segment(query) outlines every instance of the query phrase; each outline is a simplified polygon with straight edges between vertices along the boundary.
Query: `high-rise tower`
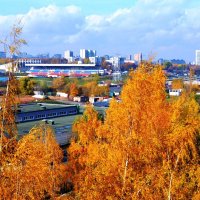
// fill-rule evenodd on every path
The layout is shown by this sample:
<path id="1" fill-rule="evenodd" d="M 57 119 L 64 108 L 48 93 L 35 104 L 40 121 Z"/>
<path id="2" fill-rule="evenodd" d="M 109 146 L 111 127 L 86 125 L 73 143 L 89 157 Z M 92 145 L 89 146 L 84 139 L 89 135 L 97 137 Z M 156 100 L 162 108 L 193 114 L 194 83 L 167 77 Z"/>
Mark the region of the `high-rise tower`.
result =
<path id="1" fill-rule="evenodd" d="M 200 50 L 196 50 L 195 64 L 198 65 L 200 65 Z"/>

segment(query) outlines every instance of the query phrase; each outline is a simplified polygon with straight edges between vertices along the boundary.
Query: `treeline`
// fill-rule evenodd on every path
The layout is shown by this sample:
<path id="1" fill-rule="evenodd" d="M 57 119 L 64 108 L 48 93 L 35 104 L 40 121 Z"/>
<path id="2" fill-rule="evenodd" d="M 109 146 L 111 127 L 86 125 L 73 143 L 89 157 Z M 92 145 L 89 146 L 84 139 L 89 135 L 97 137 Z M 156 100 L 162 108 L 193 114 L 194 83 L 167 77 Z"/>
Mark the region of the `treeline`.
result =
<path id="1" fill-rule="evenodd" d="M 90 81 L 84 81 L 80 84 L 79 80 L 75 78 L 70 78 L 62 76 L 52 80 L 52 81 L 49 85 L 46 80 L 36 81 L 34 79 L 27 77 L 20 78 L 18 83 L 19 91 L 20 94 L 28 95 L 32 95 L 34 91 L 34 90 L 43 92 L 46 94 L 50 92 L 51 93 L 56 94 L 56 92 L 63 92 L 69 94 L 69 98 L 71 98 L 71 99 L 75 96 L 104 96 L 108 96 L 109 94 L 109 84 L 110 82 L 108 80 L 108 85 L 104 86 L 99 86 L 98 84 L 99 80 L 99 76 L 90 77 Z"/>

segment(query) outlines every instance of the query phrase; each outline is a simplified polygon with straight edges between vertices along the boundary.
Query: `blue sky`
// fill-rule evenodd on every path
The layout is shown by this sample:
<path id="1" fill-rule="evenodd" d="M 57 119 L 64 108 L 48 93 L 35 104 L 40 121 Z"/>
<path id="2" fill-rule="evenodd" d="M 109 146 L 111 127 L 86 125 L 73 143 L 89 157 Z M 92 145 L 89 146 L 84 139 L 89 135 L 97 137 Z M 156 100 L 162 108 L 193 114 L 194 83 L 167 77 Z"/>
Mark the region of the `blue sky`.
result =
<path id="1" fill-rule="evenodd" d="M 91 49 L 97 50 L 97 54 L 101 56 L 106 54 L 127 56 L 141 51 L 146 58 L 152 54 L 157 58 L 174 59 L 184 59 L 188 62 L 194 62 L 195 50 L 200 48 L 200 22 L 199 18 L 200 4 L 200 0 L 94 0 L 92 1 L 86 0 L 1 0 L 0 13 L 0 39 L 4 38 L 9 32 L 12 26 L 18 19 L 22 19 L 23 27 L 23 37 L 27 40 L 28 45 L 20 50 L 34 55 L 48 52 L 52 55 L 58 53 L 63 54 L 65 50 L 71 50 L 78 54 L 80 48 Z"/>
<path id="2" fill-rule="evenodd" d="M 23 14 L 27 13 L 30 9 L 31 8 L 38 8 L 47 6 L 51 4 L 51 5 L 64 6 L 71 5 L 75 5 L 81 8 L 85 14 L 108 14 L 120 8 L 127 8 L 133 6 L 136 0 L 92 0 L 94 1 L 88 0 L 1 0 L 0 12 L 2 15 L 19 14 Z"/>

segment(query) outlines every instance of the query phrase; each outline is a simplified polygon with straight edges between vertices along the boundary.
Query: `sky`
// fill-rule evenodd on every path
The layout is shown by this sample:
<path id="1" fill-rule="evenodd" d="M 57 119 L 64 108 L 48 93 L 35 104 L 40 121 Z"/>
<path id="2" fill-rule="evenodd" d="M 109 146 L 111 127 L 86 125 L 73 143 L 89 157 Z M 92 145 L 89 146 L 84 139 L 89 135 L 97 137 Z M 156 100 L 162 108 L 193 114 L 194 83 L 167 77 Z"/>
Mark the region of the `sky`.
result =
<path id="1" fill-rule="evenodd" d="M 102 56 L 107 54 L 115 56 L 117 55 L 126 56 L 141 52 L 145 59 L 152 55 L 157 59 L 161 58 L 168 59 L 182 59 L 192 63 L 195 59 L 195 50 L 200 48 L 200 1 L 198 0 L 92 0 L 23 0 L 0 0 L 0 39 L 4 39 L 9 33 L 13 25 L 21 18 L 23 29 L 22 37 L 27 41 L 28 45 L 24 46 L 21 51 L 34 55 L 42 53 L 50 53 L 51 56 L 58 53 L 63 54 L 65 50 L 72 50 L 76 56 L 79 54 L 79 49 L 92 49 L 97 50 L 97 55 Z"/>

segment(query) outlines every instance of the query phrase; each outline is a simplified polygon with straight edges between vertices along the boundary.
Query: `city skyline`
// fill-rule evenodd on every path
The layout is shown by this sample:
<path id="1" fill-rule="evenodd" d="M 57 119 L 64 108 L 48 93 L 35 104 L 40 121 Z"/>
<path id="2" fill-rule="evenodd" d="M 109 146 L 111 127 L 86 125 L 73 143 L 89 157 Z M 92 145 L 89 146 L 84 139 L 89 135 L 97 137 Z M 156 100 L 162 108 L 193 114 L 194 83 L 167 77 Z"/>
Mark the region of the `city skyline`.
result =
<path id="1" fill-rule="evenodd" d="M 1 29 L 0 38 L 4 38 L 9 32 L 14 22 L 18 19 L 22 19 L 23 29 L 23 37 L 28 41 L 28 45 L 20 50 L 33 54 L 45 53 L 49 52 L 51 55 L 59 53 L 63 54 L 67 50 L 72 50 L 79 53 L 79 49 L 95 49 L 100 56 L 107 54 L 112 55 L 120 55 L 125 56 L 141 52 L 143 53 L 144 58 L 151 54 L 155 55 L 156 59 L 162 58 L 167 59 L 183 59 L 187 62 L 195 62 L 195 50 L 200 48 L 198 41 L 200 40 L 200 24 L 198 11 L 200 10 L 200 2 L 196 0 L 186 1 L 188 0 L 165 0 L 161 1 L 157 0 L 130 0 L 124 1 L 120 0 L 100 1 L 66 1 L 56 1 L 52 0 L 40 1 L 28 1 L 24 3 L 17 2 L 13 0 L 3 0 L 0 10 L 0 25 Z"/>

